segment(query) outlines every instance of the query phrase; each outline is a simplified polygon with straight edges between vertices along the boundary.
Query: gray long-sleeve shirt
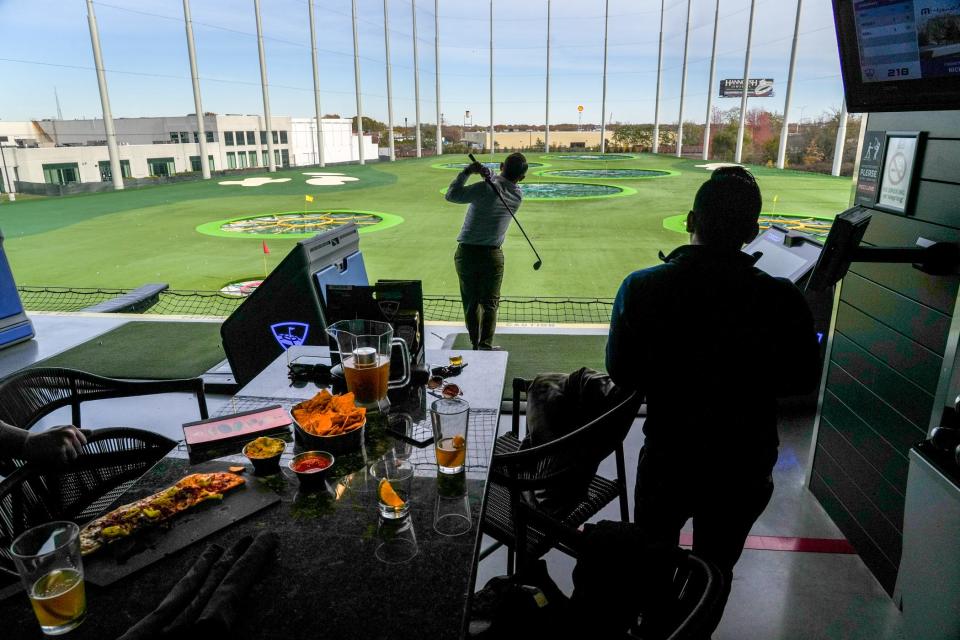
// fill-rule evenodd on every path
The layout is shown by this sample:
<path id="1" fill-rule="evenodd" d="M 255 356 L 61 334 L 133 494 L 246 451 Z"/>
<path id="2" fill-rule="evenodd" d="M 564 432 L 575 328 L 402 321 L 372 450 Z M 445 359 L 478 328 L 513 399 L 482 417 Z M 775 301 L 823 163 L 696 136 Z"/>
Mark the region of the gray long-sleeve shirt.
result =
<path id="1" fill-rule="evenodd" d="M 461 171 L 448 188 L 445 197 L 448 202 L 468 205 L 463 225 L 457 238 L 458 242 L 465 244 L 500 247 L 504 241 L 511 219 L 510 213 L 503 205 L 496 193 L 483 180 L 466 186 L 469 174 Z M 500 189 L 506 202 L 516 215 L 522 201 L 522 193 L 518 185 L 500 175 L 496 175 L 491 179 Z"/>

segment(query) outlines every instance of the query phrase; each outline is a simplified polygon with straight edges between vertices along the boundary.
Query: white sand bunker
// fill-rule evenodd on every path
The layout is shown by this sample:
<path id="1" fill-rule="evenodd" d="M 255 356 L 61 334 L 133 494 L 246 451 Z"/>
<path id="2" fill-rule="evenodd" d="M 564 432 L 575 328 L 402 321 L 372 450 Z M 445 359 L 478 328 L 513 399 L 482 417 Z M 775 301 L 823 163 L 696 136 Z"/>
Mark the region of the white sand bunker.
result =
<path id="1" fill-rule="evenodd" d="M 358 178 L 347 176 L 342 173 L 320 172 L 306 172 L 302 175 L 312 176 L 306 180 L 307 184 L 319 186 L 336 186 L 360 180 Z"/>
<path id="2" fill-rule="evenodd" d="M 743 165 L 732 163 L 717 162 L 713 163 L 694 165 L 698 168 L 703 168 L 708 171 L 712 171 L 720 168 L 727 167 L 743 167 Z"/>
<path id="3" fill-rule="evenodd" d="M 281 183 L 291 181 L 291 178 L 279 178 L 257 177 L 252 177 L 237 181 L 222 181 L 217 184 L 224 185 L 238 185 L 244 187 L 258 187 L 270 183 Z"/>

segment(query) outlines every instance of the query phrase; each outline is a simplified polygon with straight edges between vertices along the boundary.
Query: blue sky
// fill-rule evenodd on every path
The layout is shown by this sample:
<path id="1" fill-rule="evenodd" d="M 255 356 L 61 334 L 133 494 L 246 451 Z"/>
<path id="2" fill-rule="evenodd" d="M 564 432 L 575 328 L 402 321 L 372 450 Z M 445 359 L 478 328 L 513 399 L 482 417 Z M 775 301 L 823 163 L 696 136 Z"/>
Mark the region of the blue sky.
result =
<path id="1" fill-rule="evenodd" d="M 0 120 L 20 120 L 55 116 L 54 86 L 66 119 L 101 115 L 84 0 L 0 0 Z M 95 3 L 114 117 L 181 115 L 194 111 L 180 0 L 106 0 Z M 191 0 L 204 110 L 222 113 L 262 113 L 253 0 Z M 544 122 L 546 0 L 494 0 L 495 118 L 496 123 Z M 576 122 L 578 103 L 585 106 L 583 122 L 600 122 L 602 84 L 604 0 L 552 0 L 551 122 Z M 649 122 L 653 120 L 660 4 L 657 0 L 610 0 L 607 110 L 613 122 Z M 440 0 L 440 90 L 445 121 L 459 123 L 468 108 L 477 124 L 489 123 L 489 3 L 484 1 Z M 313 112 L 307 0 L 261 0 L 273 115 L 311 116 Z M 842 88 L 830 0 L 805 0 L 791 120 L 811 118 L 841 106 Z M 355 115 L 350 0 L 315 0 L 323 112 Z M 776 97 L 751 102 L 782 112 L 796 4 L 788 0 L 758 0 L 750 76 L 776 79 Z M 383 0 L 357 0 L 364 114 L 386 121 Z M 715 0 L 692 0 L 685 120 L 704 121 Z M 395 121 L 414 120 L 411 0 L 389 0 Z M 677 122 L 687 0 L 666 0 L 661 121 Z M 750 0 L 720 0 L 717 78 L 741 78 Z M 435 122 L 434 0 L 417 0 L 422 120 Z M 739 99 L 713 100 L 721 109 L 739 105 Z"/>

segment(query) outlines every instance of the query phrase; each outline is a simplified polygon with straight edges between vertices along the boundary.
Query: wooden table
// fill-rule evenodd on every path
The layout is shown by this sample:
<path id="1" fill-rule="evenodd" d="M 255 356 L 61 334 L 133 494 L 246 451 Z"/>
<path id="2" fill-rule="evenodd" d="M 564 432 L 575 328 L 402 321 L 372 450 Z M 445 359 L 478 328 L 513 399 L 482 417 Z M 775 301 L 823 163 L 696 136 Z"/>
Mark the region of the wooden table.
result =
<path id="1" fill-rule="evenodd" d="M 104 589 L 88 585 L 88 620 L 68 638 L 114 638 L 154 608 L 211 541 L 226 546 L 245 535 L 273 529 L 280 536 L 280 556 L 247 596 L 249 615 L 238 621 L 232 638 L 459 638 L 464 634 L 475 577 L 487 473 L 499 419 L 500 397 L 507 364 L 506 352 L 464 352 L 468 365 L 455 380 L 472 406 L 465 474 L 458 481 L 468 497 L 473 525 L 469 533 L 455 537 L 442 536 L 432 528 L 434 503 L 439 491 L 450 488 L 449 478 L 438 479 L 432 445 L 420 448 L 389 433 L 385 417 L 367 420 L 364 452 L 339 457 L 326 492 L 303 493 L 289 470 L 263 479 L 247 473 L 246 480 L 262 490 L 279 493 L 281 501 Z M 366 466 L 389 453 L 409 457 L 416 467 L 410 513 L 419 549 L 417 556 L 404 564 L 388 565 L 373 556 L 377 543 L 378 503 Z M 246 386 L 224 410 L 241 410 L 278 403 L 288 407 L 320 390 L 314 383 L 293 386 L 287 378 L 286 357 L 282 355 Z M 162 460 L 123 497 L 124 503 L 155 492 L 195 469 L 180 451 Z M 0 602 L 5 638 L 43 638 L 24 592 Z M 394 401 L 393 413 L 401 412 L 413 421 L 412 429 L 424 429 L 431 397 L 421 388 Z M 446 364 L 453 351 L 428 350 L 427 363 Z M 211 463 L 224 465 L 245 459 L 233 455 Z"/>

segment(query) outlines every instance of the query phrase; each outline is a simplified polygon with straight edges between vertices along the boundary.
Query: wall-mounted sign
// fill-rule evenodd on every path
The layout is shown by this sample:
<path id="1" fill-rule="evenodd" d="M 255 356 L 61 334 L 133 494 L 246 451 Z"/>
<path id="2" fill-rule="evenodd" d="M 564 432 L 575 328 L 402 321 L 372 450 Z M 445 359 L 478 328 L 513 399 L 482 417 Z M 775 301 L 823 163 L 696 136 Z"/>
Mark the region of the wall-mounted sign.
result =
<path id="1" fill-rule="evenodd" d="M 765 79 L 750 79 L 748 86 L 748 97 L 774 97 L 774 80 L 767 78 Z M 742 79 L 724 79 L 720 81 L 719 97 L 723 98 L 738 97 L 742 97 L 743 87 L 743 80 Z"/>
<path id="2" fill-rule="evenodd" d="M 871 207 L 876 204 L 881 171 L 883 164 L 883 151 L 886 138 L 884 131 L 867 131 L 864 137 L 857 177 L 857 182 L 855 204 L 858 204 Z"/>
<path id="3" fill-rule="evenodd" d="M 880 186 L 875 208 L 908 216 L 912 193 L 913 179 L 917 162 L 918 149 L 922 141 L 921 132 L 887 132 Z"/>

